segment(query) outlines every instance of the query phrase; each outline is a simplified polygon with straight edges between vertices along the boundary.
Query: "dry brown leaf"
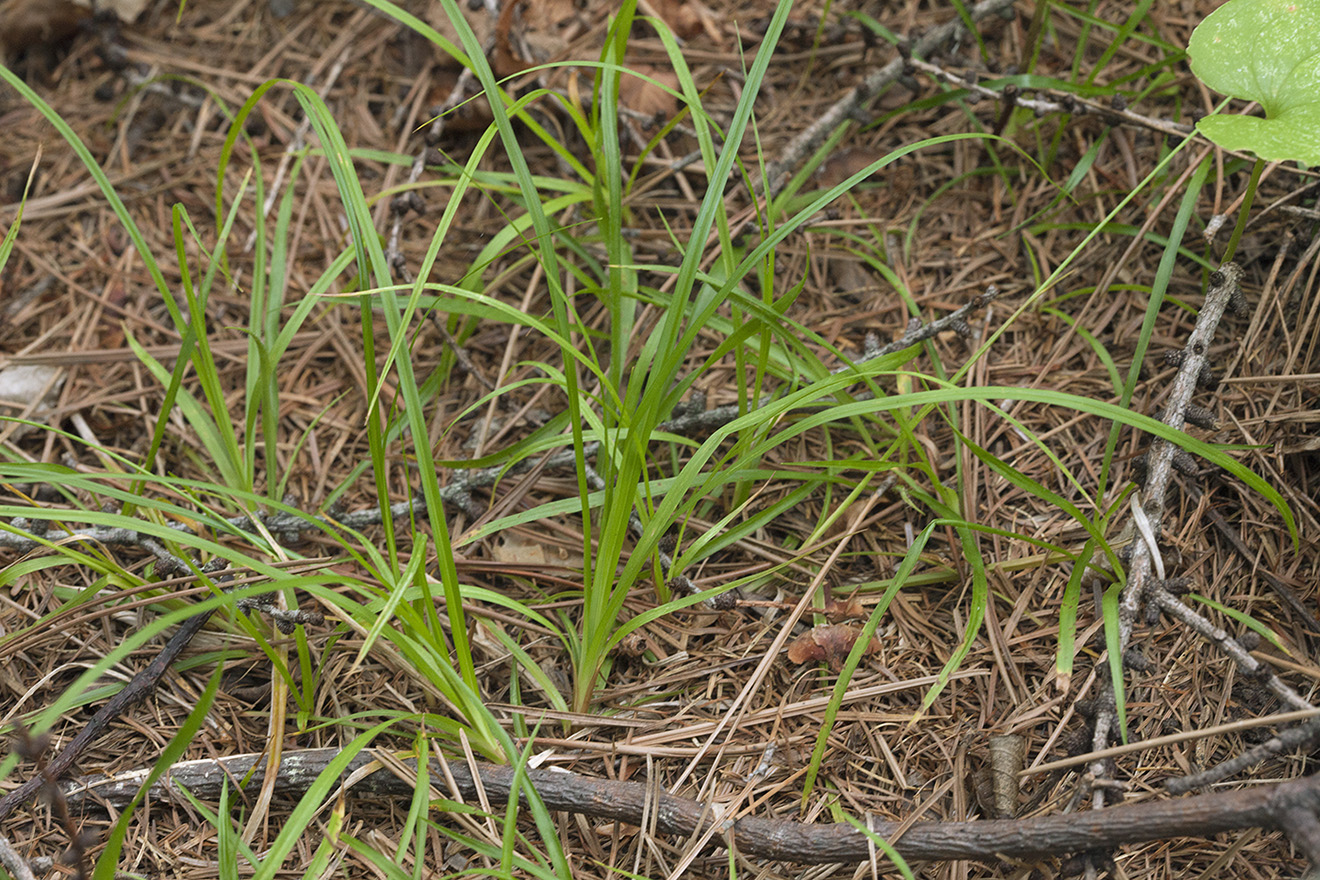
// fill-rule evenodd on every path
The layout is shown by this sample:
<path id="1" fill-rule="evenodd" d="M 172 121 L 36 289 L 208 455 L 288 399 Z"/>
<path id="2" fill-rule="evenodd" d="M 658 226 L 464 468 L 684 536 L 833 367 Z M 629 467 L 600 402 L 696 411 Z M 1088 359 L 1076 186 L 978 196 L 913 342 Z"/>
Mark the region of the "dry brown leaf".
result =
<path id="1" fill-rule="evenodd" d="M 854 595 L 845 600 L 833 599 L 827 602 L 823 612 L 830 621 L 837 624 L 850 619 L 863 619 L 867 616 L 864 607 Z"/>
<path id="2" fill-rule="evenodd" d="M 0 46 L 7 57 L 11 59 L 26 51 L 49 47 L 67 40 L 76 34 L 82 21 L 90 17 L 90 9 L 69 0 L 3 0 L 0 4 Z"/>
<path id="3" fill-rule="evenodd" d="M 491 550 L 494 559 L 501 563 L 543 567 L 548 563 L 544 545 L 515 533 L 503 533 L 498 540 L 492 543 Z"/>
<path id="4" fill-rule="evenodd" d="M 78 5 L 100 12 L 113 12 L 120 21 L 127 23 L 135 22 L 147 5 L 148 0 L 74 0 Z"/>
<path id="5" fill-rule="evenodd" d="M 443 127 L 446 132 L 470 132 L 483 130 L 489 125 L 493 118 L 487 101 L 483 93 L 462 101 L 458 105 L 447 110 L 443 116 Z M 458 70 L 451 67 L 440 67 L 433 78 L 433 87 L 428 95 L 429 106 L 440 107 L 450 100 L 460 77 Z"/>
<path id="6" fill-rule="evenodd" d="M 650 4 L 656 16 L 662 19 L 676 35 L 683 39 L 691 39 L 703 31 L 702 7 L 697 3 L 690 0 L 651 0 Z"/>
<path id="7" fill-rule="evenodd" d="M 678 100 L 656 82 L 676 91 L 678 87 L 678 78 L 673 70 L 644 64 L 637 64 L 629 68 L 636 73 L 650 78 L 654 83 L 638 76 L 628 75 L 622 76 L 620 82 L 620 102 L 635 112 L 668 120 L 678 112 Z"/>
<path id="8" fill-rule="evenodd" d="M 532 65 L 518 56 L 512 45 L 512 30 L 515 11 L 518 5 L 516 2 L 506 2 L 497 21 L 494 33 L 494 45 L 492 57 L 492 66 L 497 77 L 504 78 L 521 72 Z"/>
<path id="9" fill-rule="evenodd" d="M 864 169 L 884 156 L 884 151 L 864 147 L 844 150 L 835 154 L 822 164 L 816 173 L 818 185 L 823 188 L 831 188 Z"/>
<path id="10" fill-rule="evenodd" d="M 811 631 L 795 640 L 788 648 L 789 661 L 797 664 L 824 661 L 836 672 L 840 669 L 861 633 L 861 628 L 851 625 L 833 624 L 815 626 Z M 881 649 L 878 642 L 872 637 L 864 652 L 863 656 L 879 653 Z"/>

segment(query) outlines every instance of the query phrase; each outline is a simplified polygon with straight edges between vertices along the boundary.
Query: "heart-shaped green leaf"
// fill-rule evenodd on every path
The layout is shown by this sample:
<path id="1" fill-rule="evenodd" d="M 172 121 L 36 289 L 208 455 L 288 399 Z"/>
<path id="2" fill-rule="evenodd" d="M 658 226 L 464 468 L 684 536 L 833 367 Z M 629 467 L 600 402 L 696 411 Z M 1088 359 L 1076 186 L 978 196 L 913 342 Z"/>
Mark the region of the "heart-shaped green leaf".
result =
<path id="1" fill-rule="evenodd" d="M 1266 118 L 1219 115 L 1207 117 L 1198 122 L 1199 130 L 1217 144 L 1228 149 L 1252 151 L 1265 160 L 1299 160 L 1309 165 L 1320 165 L 1320 0 L 1232 0 L 1209 15 L 1194 31 L 1188 49 L 1193 72 L 1210 87 L 1225 94 L 1258 102 L 1265 110 Z"/>

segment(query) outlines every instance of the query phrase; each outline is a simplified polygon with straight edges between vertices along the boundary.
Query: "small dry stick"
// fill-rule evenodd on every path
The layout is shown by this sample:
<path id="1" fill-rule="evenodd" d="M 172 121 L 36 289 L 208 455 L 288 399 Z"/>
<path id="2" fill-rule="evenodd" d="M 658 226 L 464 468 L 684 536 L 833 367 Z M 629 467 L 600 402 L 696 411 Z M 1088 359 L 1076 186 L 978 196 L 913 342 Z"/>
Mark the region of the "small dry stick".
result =
<path id="1" fill-rule="evenodd" d="M 1063 93 L 1057 99 L 1029 98 L 1018 95 L 1013 98 L 1014 105 L 1031 110 L 1039 116 L 1051 113 L 1080 115 L 1085 112 L 1178 137 L 1190 137 L 1194 132 L 1194 126 L 1143 115 L 1130 110 L 1120 102 L 1103 103 L 1077 95 Z M 999 101 L 1005 98 L 1005 93 L 978 84 L 974 73 L 964 76 L 956 74 L 929 60 L 912 58 L 909 63 L 913 68 L 945 82 L 956 88 L 965 89 L 975 96 Z M 1034 89 L 1037 95 L 1048 93 L 1040 89 Z"/>
<path id="2" fill-rule="evenodd" d="M 35 876 L 28 864 L 17 852 L 13 850 L 12 846 L 6 838 L 0 836 L 0 863 L 12 876 L 16 880 L 35 880 Z"/>
<path id="3" fill-rule="evenodd" d="M 835 128 L 856 114 L 858 110 L 875 98 L 881 90 L 904 75 L 907 59 L 900 57 L 867 76 L 860 84 L 852 88 L 815 122 L 791 141 L 784 149 L 779 158 L 768 166 L 763 179 L 762 191 L 772 195 L 778 192 L 792 170 L 823 142 Z M 963 20 L 958 16 L 946 23 L 933 28 L 913 44 L 911 55 L 924 56 L 953 39 L 963 28 Z M 971 18 L 977 21 L 1012 7 L 1015 0 L 984 0 L 969 10 Z"/>
<path id="4" fill-rule="evenodd" d="M 1269 666 L 1255 659 L 1238 640 L 1197 612 L 1161 586 L 1154 585 L 1147 588 L 1146 603 L 1156 603 L 1162 610 L 1188 627 L 1233 660 L 1242 674 L 1251 679 L 1260 681 L 1283 702 L 1297 710 L 1308 710 L 1315 707 L 1270 671 Z"/>
<path id="5" fill-rule="evenodd" d="M 50 801 L 52 812 L 62 827 L 70 844 L 60 860 L 72 868 L 75 880 L 85 880 L 88 876 L 87 851 L 95 842 L 94 835 L 79 830 L 74 821 L 58 776 L 44 758 L 49 744 L 49 737 L 44 734 L 34 738 L 21 723 L 16 734 L 15 750 L 23 759 L 36 763 L 42 789 Z"/>
<path id="6" fill-rule="evenodd" d="M 1238 755 L 1202 772 L 1167 781 L 1165 785 L 1167 790 L 1175 794 L 1181 794 L 1211 785 L 1238 773 L 1263 760 L 1305 746 L 1313 745 L 1320 737 L 1320 717 L 1280 732 L 1268 740 Z"/>
<path id="7" fill-rule="evenodd" d="M 40 773 L 0 798 L 0 821 L 20 806 L 30 801 L 48 781 L 62 777 L 74 766 L 82 752 L 103 733 L 110 723 L 153 692 L 170 667 L 216 610 L 212 608 L 201 611 L 186 619 L 157 655 L 133 677 L 123 689 L 109 698 L 80 731 L 51 759 L 41 769 Z M 289 621 L 277 619 L 277 624 L 283 632 Z"/>
<path id="8" fill-rule="evenodd" d="M 966 323 L 968 317 L 990 304 L 1001 292 L 992 284 L 983 294 L 974 297 L 960 308 L 941 318 L 929 323 L 916 322 L 898 339 L 883 346 L 873 347 L 869 345 L 863 356 L 857 359 L 854 364 L 841 366 L 831 370 L 831 375 L 837 375 L 852 369 L 855 364 L 861 364 L 910 347 L 946 331 L 957 330 Z M 680 413 L 661 427 L 664 431 L 686 435 L 696 432 L 713 431 L 741 415 L 737 403 L 723 406 Z"/>
<path id="9" fill-rule="evenodd" d="M 1184 424 L 1186 410 L 1194 392 L 1221 317 L 1233 298 L 1240 296 L 1241 268 L 1233 263 L 1226 263 L 1210 276 L 1210 287 L 1184 351 L 1182 363 L 1174 380 L 1163 420 L 1169 426 L 1180 430 Z M 1148 454 L 1148 475 L 1139 504 L 1134 503 L 1134 520 L 1143 525 L 1142 532 L 1152 537 L 1159 534 L 1165 506 L 1165 495 L 1173 469 L 1173 460 L 1177 446 L 1157 438 Z M 1119 652 L 1126 651 L 1150 582 L 1159 551 L 1151 540 L 1139 537 L 1134 541 L 1127 582 L 1119 602 Z M 1093 739 L 1093 751 L 1100 751 L 1108 747 L 1116 720 L 1111 689 L 1107 703 L 1097 714 Z M 1110 768 L 1100 760 L 1090 769 L 1096 778 L 1108 778 Z M 1104 796 L 1102 788 L 1095 791 L 1095 807 L 1103 806 Z"/>
<path id="10" fill-rule="evenodd" d="M 1149 455 L 1145 502 L 1133 511 L 1146 537 L 1135 545 L 1128 586 L 1120 603 L 1120 640 L 1125 650 L 1140 603 L 1155 606 L 1184 624 L 1233 660 L 1242 674 L 1261 682 L 1281 700 L 1296 709 L 1312 709 L 1310 703 L 1254 658 L 1240 642 L 1191 608 L 1166 587 L 1167 581 L 1150 577 L 1151 564 L 1162 568 L 1154 542 L 1163 508 L 1163 495 L 1172 472 L 1177 466 L 1178 449 L 1166 441 L 1157 441 L 1153 454 Z M 1188 402 L 1197 385 L 1203 385 L 1208 349 L 1218 320 L 1225 308 L 1241 301 L 1240 268 L 1229 263 L 1212 277 L 1212 287 L 1186 350 L 1167 360 L 1180 366 L 1165 419 L 1168 424 L 1180 428 L 1194 407 Z M 1312 721 L 1286 732 L 1255 749 L 1212 770 L 1168 783 L 1170 791 L 1182 792 L 1222 779 L 1278 751 L 1312 741 L 1320 735 L 1320 724 Z M 1098 750 L 1107 744 L 1115 717 L 1112 700 L 1097 717 L 1095 745 Z M 1101 778 L 1107 768 L 1101 760 L 1092 764 L 1092 773 Z M 1097 792 L 1097 807 L 1103 794 Z"/>
<path id="11" fill-rule="evenodd" d="M 125 687 L 109 699 L 87 723 L 44 768 L 44 773 L 35 776 L 0 798 L 0 820 L 4 819 L 18 807 L 32 800 L 45 784 L 47 776 L 59 777 L 65 775 L 73 766 L 84 749 L 99 738 L 112 721 L 152 693 L 172 663 L 210 618 L 215 609 L 208 609 L 186 619 L 175 634 L 155 657 L 133 677 Z"/>

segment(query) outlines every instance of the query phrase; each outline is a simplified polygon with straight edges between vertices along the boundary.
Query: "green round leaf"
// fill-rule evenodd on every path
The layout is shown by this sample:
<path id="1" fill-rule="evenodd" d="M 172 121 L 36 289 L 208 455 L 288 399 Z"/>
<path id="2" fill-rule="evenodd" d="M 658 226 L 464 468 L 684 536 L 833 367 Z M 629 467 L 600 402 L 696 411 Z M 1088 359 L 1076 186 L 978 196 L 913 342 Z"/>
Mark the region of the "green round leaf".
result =
<path id="1" fill-rule="evenodd" d="M 1214 142 L 1228 149 L 1252 151 L 1265 160 L 1299 160 L 1311 165 L 1320 165 L 1320 0 L 1232 0 L 1211 14 L 1194 30 L 1188 49 L 1193 72 L 1210 87 L 1225 94 L 1258 102 L 1265 110 L 1266 118 L 1239 116 L 1212 116 L 1199 121 L 1198 128 Z"/>

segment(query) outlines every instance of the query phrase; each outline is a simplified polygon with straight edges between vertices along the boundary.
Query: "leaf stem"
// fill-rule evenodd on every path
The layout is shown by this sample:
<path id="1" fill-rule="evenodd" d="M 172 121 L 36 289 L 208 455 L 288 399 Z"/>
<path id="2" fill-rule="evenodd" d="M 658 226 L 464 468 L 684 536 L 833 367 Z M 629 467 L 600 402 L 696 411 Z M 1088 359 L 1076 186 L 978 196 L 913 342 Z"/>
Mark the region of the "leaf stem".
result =
<path id="1" fill-rule="evenodd" d="M 1251 176 L 1239 214 L 1238 220 L 1228 244 L 1226 252 L 1220 263 L 1226 263 L 1232 261 L 1244 232 L 1248 217 L 1265 164 L 1263 159 L 1257 158 L 1253 167 Z"/>

